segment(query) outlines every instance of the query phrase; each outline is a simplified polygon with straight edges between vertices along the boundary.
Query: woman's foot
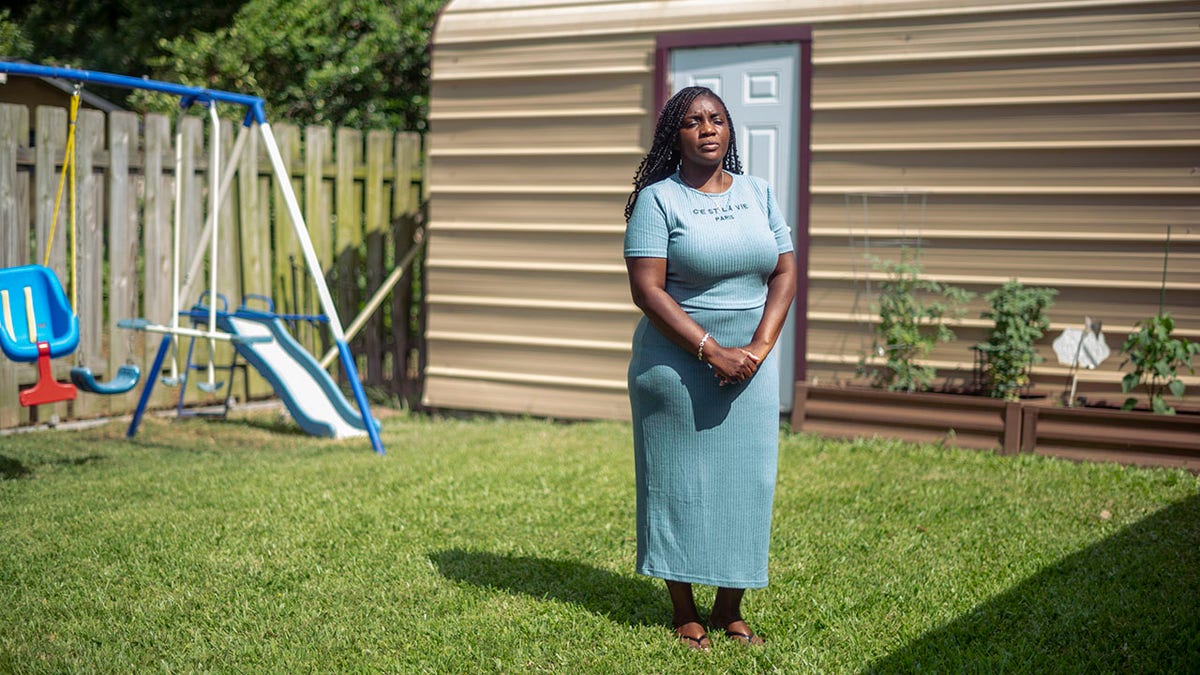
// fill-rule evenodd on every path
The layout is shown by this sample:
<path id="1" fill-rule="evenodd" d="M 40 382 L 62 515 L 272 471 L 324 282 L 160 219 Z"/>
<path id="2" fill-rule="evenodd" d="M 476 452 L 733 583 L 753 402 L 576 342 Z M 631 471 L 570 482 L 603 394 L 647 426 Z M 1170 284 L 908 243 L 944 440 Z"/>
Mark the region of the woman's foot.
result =
<path id="1" fill-rule="evenodd" d="M 766 643 L 763 638 L 753 632 L 744 620 L 739 617 L 734 619 L 726 621 L 721 621 L 717 619 L 710 619 L 710 623 L 715 627 L 720 628 L 728 638 L 746 645 L 762 645 Z"/>
<path id="2" fill-rule="evenodd" d="M 706 652 L 710 650 L 710 642 L 707 634 L 702 624 L 696 621 L 690 621 L 674 627 L 678 640 L 690 649 L 697 651 L 702 651 Z"/>

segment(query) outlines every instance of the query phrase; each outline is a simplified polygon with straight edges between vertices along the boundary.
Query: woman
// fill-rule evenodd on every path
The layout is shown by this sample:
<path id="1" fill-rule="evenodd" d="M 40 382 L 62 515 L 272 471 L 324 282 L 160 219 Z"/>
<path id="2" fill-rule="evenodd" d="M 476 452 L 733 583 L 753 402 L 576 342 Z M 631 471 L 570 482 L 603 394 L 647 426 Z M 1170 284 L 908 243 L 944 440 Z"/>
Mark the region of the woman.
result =
<path id="1" fill-rule="evenodd" d="M 678 638 L 691 648 L 708 651 L 710 643 L 693 598 L 692 583 L 718 586 L 707 624 L 746 644 L 763 644 L 741 616 L 740 605 L 745 589 L 766 587 L 770 523 L 778 450 L 779 398 L 777 355 L 773 352 L 794 295 L 797 271 L 789 232 L 767 182 L 742 174 L 732 124 L 723 101 L 707 87 L 688 87 L 671 98 L 660 113 L 651 149 L 639 166 L 626 208 L 625 254 L 633 301 L 645 313 L 635 332 L 628 380 L 634 426 L 637 509 L 638 572 L 665 580 L 673 606 L 673 623 Z"/>

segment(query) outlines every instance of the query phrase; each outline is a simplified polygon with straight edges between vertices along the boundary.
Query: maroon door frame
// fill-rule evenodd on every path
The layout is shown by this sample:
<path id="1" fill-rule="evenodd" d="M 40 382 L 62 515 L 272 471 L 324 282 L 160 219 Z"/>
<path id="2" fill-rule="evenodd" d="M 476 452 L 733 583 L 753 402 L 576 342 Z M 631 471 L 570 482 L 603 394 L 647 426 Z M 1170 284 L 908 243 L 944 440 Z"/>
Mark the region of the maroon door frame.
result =
<path id="1" fill-rule="evenodd" d="M 796 256 L 798 269 L 795 305 L 795 365 L 794 380 L 806 381 L 807 318 L 810 202 L 811 126 L 812 36 L 811 27 L 804 25 L 783 25 L 711 30 L 705 31 L 663 33 L 656 36 L 654 95 L 655 110 L 660 111 L 668 98 L 669 54 L 673 48 L 715 47 L 767 43 L 797 43 L 800 49 L 800 61 L 798 89 L 799 95 L 798 164 L 796 174 L 797 216 L 792 226 L 796 236 Z"/>

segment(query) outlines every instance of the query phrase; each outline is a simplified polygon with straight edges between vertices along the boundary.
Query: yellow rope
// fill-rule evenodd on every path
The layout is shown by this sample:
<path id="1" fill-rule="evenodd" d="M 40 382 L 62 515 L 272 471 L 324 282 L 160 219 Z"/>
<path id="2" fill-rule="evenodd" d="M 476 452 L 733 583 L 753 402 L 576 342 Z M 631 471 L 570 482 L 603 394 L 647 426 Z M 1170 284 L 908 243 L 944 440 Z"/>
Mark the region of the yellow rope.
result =
<path id="1" fill-rule="evenodd" d="M 69 204 L 70 240 L 69 244 L 71 277 L 71 300 L 72 312 L 77 315 L 77 268 L 76 257 L 77 241 L 76 176 L 76 169 L 77 163 L 74 159 L 76 143 L 77 114 L 80 102 L 80 94 L 78 88 L 73 96 L 69 123 L 68 144 L 72 158 L 70 162 L 70 195 Z"/>
<path id="2" fill-rule="evenodd" d="M 76 228 L 75 198 L 76 192 L 76 177 L 74 157 L 76 130 L 76 121 L 81 98 L 80 90 L 77 86 L 72 96 L 68 124 L 68 135 L 63 162 L 63 169 L 57 189 L 50 232 L 46 245 L 43 266 L 48 268 L 57 224 L 57 220 L 64 186 L 69 172 L 70 176 L 69 210 L 70 230 L 71 298 L 72 311 L 75 312 L 77 296 L 75 243 L 77 235 Z"/>

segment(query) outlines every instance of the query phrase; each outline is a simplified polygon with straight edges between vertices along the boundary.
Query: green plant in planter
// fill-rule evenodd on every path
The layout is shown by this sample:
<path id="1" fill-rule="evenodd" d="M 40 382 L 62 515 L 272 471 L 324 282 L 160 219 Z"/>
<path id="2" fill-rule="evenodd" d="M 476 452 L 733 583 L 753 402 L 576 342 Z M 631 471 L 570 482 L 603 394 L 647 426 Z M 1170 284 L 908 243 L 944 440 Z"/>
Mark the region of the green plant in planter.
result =
<path id="1" fill-rule="evenodd" d="M 1122 365 L 1131 364 L 1133 369 L 1122 378 L 1122 391 L 1128 393 L 1140 385 L 1145 386 L 1151 411 L 1161 414 L 1175 414 L 1175 409 L 1166 403 L 1163 395 L 1168 391 L 1176 397 L 1182 397 L 1186 387 L 1177 375 L 1182 368 L 1193 374 L 1192 357 L 1200 353 L 1200 343 L 1192 343 L 1184 339 L 1171 337 L 1175 322 L 1167 312 L 1135 323 L 1135 331 L 1130 334 L 1120 350 L 1128 356 Z M 1136 405 L 1138 399 L 1131 397 L 1124 402 L 1123 409 L 1130 410 Z"/>
<path id="2" fill-rule="evenodd" d="M 880 322 L 876 327 L 872 351 L 885 360 L 882 366 L 869 365 L 865 357 L 859 362 L 859 374 L 870 377 L 873 385 L 895 391 L 922 392 L 930 387 L 936 373 L 933 367 L 918 362 L 927 356 L 938 342 L 950 342 L 956 335 L 944 322 L 948 319 L 961 317 L 965 311 L 961 307 L 973 294 L 961 288 L 921 278 L 922 267 L 914 251 L 904 248 L 897 262 L 875 260 L 875 268 L 886 272 L 886 278 L 881 284 L 877 302 Z"/>
<path id="3" fill-rule="evenodd" d="M 984 354 L 983 375 L 988 396 L 1018 402 L 1021 393 L 1029 384 L 1028 374 L 1030 365 L 1044 360 L 1037 353 L 1035 345 L 1050 326 L 1046 313 L 1058 291 L 1050 288 L 1029 288 L 1014 279 L 984 296 L 990 307 L 982 313 L 982 318 L 993 320 L 993 325 L 986 342 L 978 344 L 977 348 Z"/>

